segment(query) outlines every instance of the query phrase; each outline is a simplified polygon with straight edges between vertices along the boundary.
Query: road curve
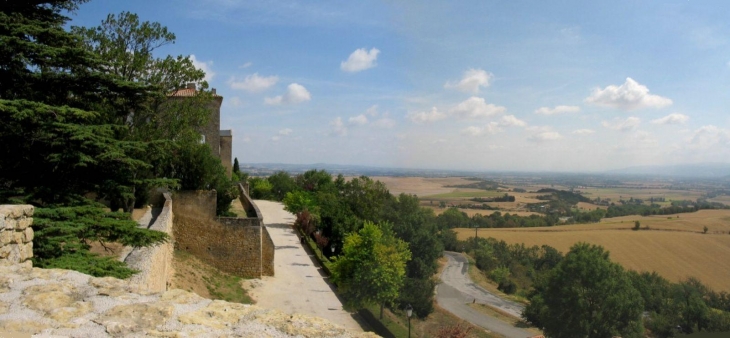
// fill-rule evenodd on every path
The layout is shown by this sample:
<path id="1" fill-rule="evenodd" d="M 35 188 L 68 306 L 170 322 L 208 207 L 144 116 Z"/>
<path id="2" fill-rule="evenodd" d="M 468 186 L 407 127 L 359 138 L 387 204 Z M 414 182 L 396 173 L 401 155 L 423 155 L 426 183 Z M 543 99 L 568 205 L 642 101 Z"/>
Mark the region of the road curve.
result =
<path id="1" fill-rule="evenodd" d="M 473 324 L 509 338 L 519 338 L 532 337 L 532 333 L 492 317 L 487 316 L 466 305 L 473 302 L 489 305 L 519 318 L 524 309 L 523 305 L 499 297 L 473 283 L 468 275 L 468 259 L 459 253 L 445 251 L 444 256 L 448 261 L 441 275 L 441 282 L 437 287 L 437 301 L 440 306 L 457 316 Z"/>

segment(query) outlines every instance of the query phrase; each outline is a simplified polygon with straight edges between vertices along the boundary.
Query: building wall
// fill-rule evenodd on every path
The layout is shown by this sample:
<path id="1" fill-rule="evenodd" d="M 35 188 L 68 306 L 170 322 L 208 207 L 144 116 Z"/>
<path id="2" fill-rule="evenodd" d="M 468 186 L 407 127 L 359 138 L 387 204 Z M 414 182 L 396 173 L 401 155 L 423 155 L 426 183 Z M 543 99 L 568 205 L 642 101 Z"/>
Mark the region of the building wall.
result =
<path id="1" fill-rule="evenodd" d="M 26 262 L 33 257 L 33 245 L 32 241 L 34 236 L 31 226 L 33 222 L 32 215 L 33 217 L 34 207 L 30 205 L 0 205 L 0 263 L 5 263 L 16 264 Z"/>
<path id="2" fill-rule="evenodd" d="M 232 174 L 232 136 L 230 130 L 226 131 L 220 131 L 221 136 L 220 137 L 220 159 L 222 164 L 225 169 L 228 176 L 230 178 Z"/>
<path id="3" fill-rule="evenodd" d="M 215 97 L 208 105 L 209 111 L 210 109 L 209 121 L 207 125 L 202 132 L 206 138 L 206 143 L 211 147 L 212 153 L 216 156 L 220 158 L 220 108 L 222 103 L 223 97 Z"/>

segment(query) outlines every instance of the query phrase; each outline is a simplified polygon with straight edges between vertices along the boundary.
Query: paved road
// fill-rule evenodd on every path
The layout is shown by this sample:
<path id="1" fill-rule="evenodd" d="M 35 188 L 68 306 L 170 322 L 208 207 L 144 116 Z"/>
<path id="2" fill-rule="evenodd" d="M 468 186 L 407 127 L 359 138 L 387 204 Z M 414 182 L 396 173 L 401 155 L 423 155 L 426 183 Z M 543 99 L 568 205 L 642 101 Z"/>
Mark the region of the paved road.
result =
<path id="1" fill-rule="evenodd" d="M 515 327 L 510 324 L 483 314 L 468 306 L 467 303 L 472 303 L 475 299 L 478 304 L 487 304 L 519 318 L 524 308 L 521 304 L 502 299 L 473 283 L 468 275 L 468 260 L 460 254 L 453 252 L 444 252 L 444 256 L 449 260 L 441 275 L 442 282 L 437 286 L 437 301 L 439 305 L 459 317 L 473 324 L 507 337 L 523 338 L 532 336 L 533 334 L 523 329 Z"/>
<path id="2" fill-rule="evenodd" d="M 282 203 L 260 200 L 254 201 L 263 215 L 264 222 L 275 246 L 275 276 L 249 280 L 248 292 L 256 301 L 259 306 L 266 308 L 275 308 L 287 313 L 300 313 L 324 318 L 349 329 L 353 331 L 362 332 L 361 326 L 353 319 L 352 315 L 344 310 L 341 302 L 300 243 L 297 236 L 290 226 L 295 220 L 294 215 L 284 211 Z"/>

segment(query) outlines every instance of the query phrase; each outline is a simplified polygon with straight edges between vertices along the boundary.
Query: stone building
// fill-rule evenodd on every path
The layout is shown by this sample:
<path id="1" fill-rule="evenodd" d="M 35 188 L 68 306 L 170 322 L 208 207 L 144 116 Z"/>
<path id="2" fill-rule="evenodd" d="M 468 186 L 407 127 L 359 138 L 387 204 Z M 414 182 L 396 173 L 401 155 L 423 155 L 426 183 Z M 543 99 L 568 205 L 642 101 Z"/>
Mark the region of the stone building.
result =
<path id="1" fill-rule="evenodd" d="M 201 141 L 209 145 L 213 154 L 219 158 L 229 177 L 231 177 L 232 171 L 232 130 L 220 130 L 220 108 L 224 98 L 216 93 L 216 88 L 212 88 L 211 91 L 213 95 L 214 99 L 208 103 L 208 107 L 210 114 L 208 125 L 201 130 Z M 194 97 L 198 93 L 195 83 L 188 83 L 185 88 L 179 89 L 169 94 L 169 99 L 173 100 Z"/>

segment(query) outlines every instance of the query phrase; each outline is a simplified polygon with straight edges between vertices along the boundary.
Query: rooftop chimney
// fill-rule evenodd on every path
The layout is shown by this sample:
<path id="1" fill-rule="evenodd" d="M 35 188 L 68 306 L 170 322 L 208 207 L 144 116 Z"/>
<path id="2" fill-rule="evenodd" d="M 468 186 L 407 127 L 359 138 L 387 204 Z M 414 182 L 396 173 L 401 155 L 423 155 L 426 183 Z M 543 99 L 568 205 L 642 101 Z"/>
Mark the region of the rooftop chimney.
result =
<path id="1" fill-rule="evenodd" d="M 187 89 L 196 89 L 196 87 L 195 83 L 187 83 Z"/>

